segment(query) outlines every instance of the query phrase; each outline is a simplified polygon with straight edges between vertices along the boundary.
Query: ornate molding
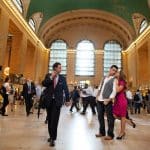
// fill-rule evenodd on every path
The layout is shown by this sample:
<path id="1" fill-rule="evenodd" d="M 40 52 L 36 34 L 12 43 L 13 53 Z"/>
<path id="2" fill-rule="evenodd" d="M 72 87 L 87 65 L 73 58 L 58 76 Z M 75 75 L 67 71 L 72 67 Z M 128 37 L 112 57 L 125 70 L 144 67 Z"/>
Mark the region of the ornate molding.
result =
<path id="1" fill-rule="evenodd" d="M 120 38 L 121 37 L 123 45 L 126 47 L 132 42 L 135 36 L 134 30 L 126 21 L 119 17 L 107 12 L 96 10 L 78 10 L 74 11 L 71 11 L 63 13 L 52 18 L 42 27 L 39 33 L 39 36 L 41 40 L 46 44 L 44 45 L 48 45 L 47 41 L 48 42 L 51 37 L 53 40 L 53 36 L 59 36 L 60 32 L 66 30 L 72 26 L 72 27 L 77 25 L 78 24 L 82 25 L 85 24 L 93 27 L 94 25 L 105 28 L 109 28 L 109 30 L 110 30 Z"/>

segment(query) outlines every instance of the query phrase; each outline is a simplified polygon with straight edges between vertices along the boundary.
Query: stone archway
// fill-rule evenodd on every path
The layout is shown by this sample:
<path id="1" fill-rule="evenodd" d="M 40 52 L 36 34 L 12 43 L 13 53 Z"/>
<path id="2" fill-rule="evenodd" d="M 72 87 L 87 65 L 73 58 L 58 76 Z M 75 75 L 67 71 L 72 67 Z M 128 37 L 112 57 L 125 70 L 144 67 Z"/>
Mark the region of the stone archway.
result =
<path id="1" fill-rule="evenodd" d="M 58 15 L 50 19 L 46 24 L 41 27 L 39 34 L 40 39 L 42 40 L 44 44 L 48 47 L 51 42 L 52 41 L 56 39 L 64 39 L 68 43 L 70 48 L 75 48 L 75 46 L 79 39 L 81 40 L 83 39 L 87 39 L 95 41 L 96 49 L 102 49 L 103 47 L 104 42 L 109 39 L 115 39 L 119 41 L 123 46 L 125 48 L 129 46 L 129 45 L 133 40 L 135 36 L 135 33 L 133 28 L 131 25 L 121 18 L 110 13 L 104 11 L 94 10 L 86 9 L 88 10 L 75 10 L 66 12 Z"/>

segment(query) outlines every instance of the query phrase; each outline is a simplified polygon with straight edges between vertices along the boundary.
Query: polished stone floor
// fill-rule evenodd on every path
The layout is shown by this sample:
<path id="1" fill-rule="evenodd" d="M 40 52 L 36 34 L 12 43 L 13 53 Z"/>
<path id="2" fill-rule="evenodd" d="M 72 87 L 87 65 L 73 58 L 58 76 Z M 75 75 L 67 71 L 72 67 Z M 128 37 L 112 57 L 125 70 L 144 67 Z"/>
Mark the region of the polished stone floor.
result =
<path id="1" fill-rule="evenodd" d="M 47 126 L 44 122 L 45 118 L 45 111 L 42 111 L 39 120 L 36 115 L 37 110 L 27 118 L 25 114 L 25 110 L 24 106 L 15 105 L 15 111 L 11 112 L 9 106 L 7 110 L 9 116 L 6 117 L 0 116 L 0 150 L 117 150 L 115 149 L 124 150 L 145 150 L 149 149 L 150 145 L 150 115 L 143 112 L 139 115 L 133 115 L 131 116 L 138 126 L 135 129 L 127 125 L 126 134 L 126 138 L 120 141 L 115 139 L 111 141 L 106 141 L 102 138 L 95 138 L 95 134 L 98 130 L 98 125 L 97 116 L 92 115 L 89 108 L 85 116 L 81 115 L 80 113 L 75 111 L 72 113 L 69 112 L 69 108 L 65 107 L 66 106 L 62 107 L 59 125 L 58 134 L 58 138 L 56 142 L 56 146 L 54 148 L 50 147 L 47 141 L 48 135 Z M 116 120 L 115 127 L 115 134 L 117 135 L 119 128 L 120 122 Z"/>

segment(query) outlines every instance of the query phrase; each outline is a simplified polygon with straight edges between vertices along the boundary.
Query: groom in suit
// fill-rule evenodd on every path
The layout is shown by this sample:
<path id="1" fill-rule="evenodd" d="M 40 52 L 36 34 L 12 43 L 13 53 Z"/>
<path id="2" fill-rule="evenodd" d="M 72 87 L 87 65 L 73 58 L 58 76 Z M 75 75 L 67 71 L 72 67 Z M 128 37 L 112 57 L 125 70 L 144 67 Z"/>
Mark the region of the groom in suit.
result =
<path id="1" fill-rule="evenodd" d="M 44 92 L 47 107 L 48 115 L 48 129 L 50 138 L 48 138 L 48 142 L 50 142 L 50 146 L 55 146 L 55 141 L 57 137 L 57 130 L 60 113 L 60 111 L 61 107 L 64 102 L 63 95 L 65 92 L 65 96 L 66 102 L 65 101 L 66 106 L 68 106 L 70 105 L 69 98 L 69 93 L 65 77 L 61 75 L 60 76 L 61 68 L 61 64 L 58 62 L 57 62 L 53 64 L 53 71 L 50 75 L 49 72 L 45 77 L 45 78 L 42 83 L 46 88 Z"/>

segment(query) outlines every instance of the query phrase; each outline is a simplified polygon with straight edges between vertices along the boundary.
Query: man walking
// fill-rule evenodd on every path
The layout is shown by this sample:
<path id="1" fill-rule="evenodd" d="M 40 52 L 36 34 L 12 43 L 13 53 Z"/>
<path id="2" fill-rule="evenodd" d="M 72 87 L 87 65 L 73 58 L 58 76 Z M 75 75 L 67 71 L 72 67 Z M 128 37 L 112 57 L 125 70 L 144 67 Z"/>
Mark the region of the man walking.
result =
<path id="1" fill-rule="evenodd" d="M 35 94 L 36 96 L 36 93 L 35 86 L 33 82 L 31 82 L 31 81 L 29 78 L 25 81 L 27 82 L 23 85 L 23 89 L 22 94 L 25 100 L 26 108 L 26 114 L 28 117 L 30 113 L 34 113 L 29 111 L 31 110 L 31 109 L 33 105 L 33 99 L 32 99 Z"/>
<path id="2" fill-rule="evenodd" d="M 65 96 L 66 102 L 65 101 L 66 106 L 70 105 L 69 98 L 69 93 L 65 77 L 64 78 L 61 74 L 60 76 L 61 69 L 61 65 L 59 62 L 55 62 L 57 63 L 53 64 L 53 72 L 50 74 L 48 73 L 45 78 L 43 82 L 42 83 L 46 88 L 44 91 L 46 103 L 47 103 L 48 119 L 48 129 L 50 138 L 48 138 L 48 142 L 50 142 L 50 146 L 55 146 L 55 141 L 57 138 L 57 130 L 60 113 L 60 110 L 63 103 L 64 103 L 63 99 L 63 95 L 65 92 Z"/>

